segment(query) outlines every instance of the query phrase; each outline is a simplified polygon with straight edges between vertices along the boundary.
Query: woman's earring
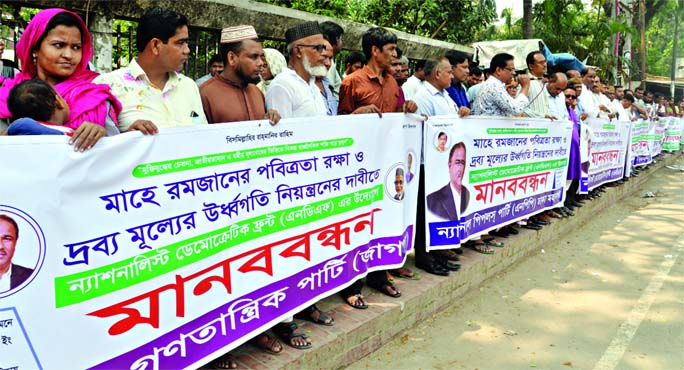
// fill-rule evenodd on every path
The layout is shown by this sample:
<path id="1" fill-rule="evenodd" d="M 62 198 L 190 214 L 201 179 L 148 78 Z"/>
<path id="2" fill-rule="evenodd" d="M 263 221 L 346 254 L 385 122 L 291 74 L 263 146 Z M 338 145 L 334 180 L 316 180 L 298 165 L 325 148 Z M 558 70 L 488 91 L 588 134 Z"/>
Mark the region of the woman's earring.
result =
<path id="1" fill-rule="evenodd" d="M 33 57 L 32 60 L 33 58 L 33 62 L 35 65 L 37 61 L 37 57 L 36 54 L 33 54 L 32 57 Z"/>

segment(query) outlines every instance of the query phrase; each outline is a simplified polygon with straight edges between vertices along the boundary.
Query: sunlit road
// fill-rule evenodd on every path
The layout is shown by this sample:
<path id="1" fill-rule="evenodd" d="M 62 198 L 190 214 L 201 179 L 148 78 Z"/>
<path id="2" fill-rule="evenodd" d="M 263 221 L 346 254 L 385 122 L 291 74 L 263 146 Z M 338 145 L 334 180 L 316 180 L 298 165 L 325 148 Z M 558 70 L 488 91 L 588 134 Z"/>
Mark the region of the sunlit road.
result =
<path id="1" fill-rule="evenodd" d="M 574 234 L 565 236 L 502 274 L 488 281 L 477 291 L 471 292 L 439 314 L 410 331 L 405 332 L 370 356 L 352 365 L 352 369 L 595 369 L 684 369 L 684 173 L 664 168 L 654 174 L 634 195 L 611 207 Z M 640 198 L 647 191 L 655 192 L 657 198 Z"/>

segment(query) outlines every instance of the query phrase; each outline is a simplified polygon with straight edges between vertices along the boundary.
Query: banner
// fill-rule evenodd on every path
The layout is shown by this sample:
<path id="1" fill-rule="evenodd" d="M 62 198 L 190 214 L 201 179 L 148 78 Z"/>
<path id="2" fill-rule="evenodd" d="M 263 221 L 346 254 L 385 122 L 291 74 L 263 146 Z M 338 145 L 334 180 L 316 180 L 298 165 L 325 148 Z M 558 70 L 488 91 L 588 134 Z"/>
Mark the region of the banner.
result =
<path id="1" fill-rule="evenodd" d="M 682 131 L 681 128 L 681 119 L 677 117 L 665 117 L 661 118 L 665 127 L 665 133 L 662 146 L 662 151 L 678 151 L 680 148 L 680 143 Z"/>
<path id="2" fill-rule="evenodd" d="M 569 121 L 563 122 L 538 119 L 515 119 L 480 117 L 459 118 L 455 116 L 432 117 L 426 122 L 424 138 L 426 209 L 427 246 L 429 250 L 451 248 L 491 230 L 559 205 L 564 199 L 573 123 Z"/>
<path id="3" fill-rule="evenodd" d="M 588 161 L 582 163 L 583 171 L 581 182 L 581 191 L 586 192 L 606 183 L 621 180 L 624 176 L 625 164 L 627 160 L 627 152 L 631 127 L 631 122 L 625 122 L 595 118 L 590 118 L 585 122 L 589 129 L 589 135 L 585 136 L 587 140 L 586 147 L 588 151 Z"/>
<path id="4" fill-rule="evenodd" d="M 633 166 L 643 166 L 652 163 L 652 157 L 649 148 L 649 143 L 648 139 L 649 131 L 649 121 L 644 120 L 632 123 L 631 150 L 631 162 Z"/>
<path id="5" fill-rule="evenodd" d="M 169 129 L 152 136 L 130 133 L 103 139 L 90 151 L 76 154 L 63 136 L 1 137 L 2 165 L 3 180 L 0 186 L 0 232 L 11 224 L 2 215 L 12 218 L 18 226 L 10 290 L 0 290 L 0 334 L 10 344 L 0 345 L 0 367 L 26 369 L 172 369 L 197 367 L 235 347 L 322 298 L 331 295 L 371 271 L 402 266 L 413 244 L 422 124 L 402 114 L 384 114 L 381 120 L 377 115 L 290 119 L 273 126 L 261 121 Z M 16 272 L 26 272 L 21 282 L 13 281 Z"/>
<path id="6" fill-rule="evenodd" d="M 648 138 L 650 151 L 652 157 L 656 157 L 660 155 L 662 151 L 665 134 L 666 126 L 665 122 L 662 119 L 651 121 L 649 134 Z"/>

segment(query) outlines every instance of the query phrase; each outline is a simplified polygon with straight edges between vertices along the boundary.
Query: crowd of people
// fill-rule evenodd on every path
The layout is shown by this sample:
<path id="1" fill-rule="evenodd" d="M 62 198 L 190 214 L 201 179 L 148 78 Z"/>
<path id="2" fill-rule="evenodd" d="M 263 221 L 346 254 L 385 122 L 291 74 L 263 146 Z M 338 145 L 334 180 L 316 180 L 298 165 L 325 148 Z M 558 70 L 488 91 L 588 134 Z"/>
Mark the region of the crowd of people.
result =
<path id="1" fill-rule="evenodd" d="M 409 77 L 409 61 L 397 46 L 397 36 L 387 29 L 373 26 L 362 35 L 362 50 L 349 53 L 338 70 L 334 60 L 343 48 L 343 28 L 332 22 L 305 22 L 288 29 L 284 36 L 287 46 L 286 55 L 274 49 L 264 49 L 253 26 L 241 25 L 222 29 L 218 53 L 209 61 L 210 73 L 195 81 L 179 72 L 190 55 L 187 17 L 169 10 L 153 7 L 140 17 L 136 32 L 137 56 L 125 67 L 102 75 L 87 68 L 94 51 L 90 33 L 78 14 L 62 9 L 43 9 L 29 23 L 15 49 L 22 67 L 4 64 L 0 92 L 0 115 L 9 125 L 3 135 L 68 135 L 76 151 L 90 150 L 102 137 L 133 131 L 153 136 L 161 128 L 268 119 L 274 126 L 283 118 L 398 112 L 419 113 L 427 117 L 439 115 L 482 115 L 506 117 L 532 117 L 572 121 L 574 125 L 570 162 L 568 196 L 564 206 L 532 217 L 522 223 L 522 227 L 538 230 L 556 218 L 568 217 L 588 199 L 601 195 L 601 188 L 585 196 L 577 195 L 580 166 L 579 151 L 579 122 L 590 117 L 604 117 L 625 121 L 658 116 L 683 116 L 684 101 L 675 102 L 638 88 L 633 91 L 601 82 L 594 69 L 550 71 L 542 50 L 531 50 L 526 59 L 529 73 L 516 73 L 513 56 L 505 53 L 495 55 L 484 71 L 468 54 L 453 50 L 438 58 L 416 61 Z M 424 245 L 425 188 L 420 183 L 416 246 L 416 266 L 428 273 L 445 276 L 460 269 L 458 249 L 426 253 Z M 272 328 L 273 336 L 267 333 L 257 336 L 252 343 L 270 354 L 283 351 L 281 342 L 298 349 L 310 348 L 314 341 L 290 318 Z M 393 283 L 394 278 L 419 279 L 417 272 L 404 268 L 369 273 L 365 281 L 368 286 L 392 297 L 400 297 L 401 293 Z M 519 232 L 518 225 L 509 225 L 465 245 L 476 252 L 490 254 L 505 244 L 500 239 Z M 360 279 L 340 293 L 344 302 L 357 309 L 368 308 Z M 334 317 L 312 305 L 295 316 L 322 325 L 335 325 Z M 235 360 L 228 354 L 213 362 L 214 366 L 225 369 L 238 368 Z M 465 166 L 458 148 L 452 151 L 449 167 Z"/>

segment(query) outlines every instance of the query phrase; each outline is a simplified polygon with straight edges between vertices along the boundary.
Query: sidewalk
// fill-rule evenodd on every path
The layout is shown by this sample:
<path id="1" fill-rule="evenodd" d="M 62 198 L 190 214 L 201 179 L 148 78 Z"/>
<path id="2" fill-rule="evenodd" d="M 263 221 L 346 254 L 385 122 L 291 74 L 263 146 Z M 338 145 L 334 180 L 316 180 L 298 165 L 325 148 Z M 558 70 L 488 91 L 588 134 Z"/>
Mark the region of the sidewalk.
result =
<path id="1" fill-rule="evenodd" d="M 421 279 L 417 281 L 395 278 L 395 284 L 402 293 L 400 298 L 394 299 L 368 288 L 364 288 L 364 295 L 370 307 L 366 310 L 357 310 L 345 304 L 337 293 L 318 304 L 322 311 L 332 312 L 336 321 L 335 326 L 327 327 L 298 320 L 299 327 L 312 338 L 314 345 L 310 350 L 296 350 L 284 344 L 284 351 L 276 356 L 267 354 L 248 343 L 232 351 L 241 369 L 335 369 L 342 368 L 376 350 L 386 341 L 420 323 L 465 294 L 469 290 L 477 287 L 485 280 L 495 275 L 529 255 L 538 252 L 545 247 L 552 248 L 557 236 L 578 230 L 594 216 L 621 199 L 640 189 L 641 184 L 658 169 L 674 163 L 682 154 L 677 152 L 673 154 L 665 154 L 663 158 L 621 186 L 607 188 L 602 197 L 586 203 L 582 208 L 575 210 L 575 216 L 558 220 L 538 231 L 520 229 L 520 234 L 502 240 L 507 246 L 493 255 L 482 255 L 466 249 L 461 257 L 461 270 L 446 277 L 435 276 L 415 268 L 413 259 L 409 257 L 406 265 L 421 273 Z"/>

